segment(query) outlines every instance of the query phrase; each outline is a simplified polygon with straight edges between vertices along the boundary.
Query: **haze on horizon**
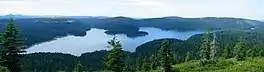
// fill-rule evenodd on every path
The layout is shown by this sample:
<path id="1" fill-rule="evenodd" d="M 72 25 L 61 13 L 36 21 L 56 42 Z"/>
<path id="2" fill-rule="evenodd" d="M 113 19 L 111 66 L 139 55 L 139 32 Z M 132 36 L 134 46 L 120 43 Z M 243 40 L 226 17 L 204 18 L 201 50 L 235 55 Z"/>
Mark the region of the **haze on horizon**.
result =
<path id="1" fill-rule="evenodd" d="M 139 17 L 159 17 L 172 16 L 191 17 L 189 18 L 196 17 L 231 17 L 244 18 L 260 20 L 264 20 L 264 10 L 260 7 L 264 7 L 264 0 L 0 0 L 0 15 L 13 14 L 37 15 L 55 15 L 78 16 L 116 16 Z"/>

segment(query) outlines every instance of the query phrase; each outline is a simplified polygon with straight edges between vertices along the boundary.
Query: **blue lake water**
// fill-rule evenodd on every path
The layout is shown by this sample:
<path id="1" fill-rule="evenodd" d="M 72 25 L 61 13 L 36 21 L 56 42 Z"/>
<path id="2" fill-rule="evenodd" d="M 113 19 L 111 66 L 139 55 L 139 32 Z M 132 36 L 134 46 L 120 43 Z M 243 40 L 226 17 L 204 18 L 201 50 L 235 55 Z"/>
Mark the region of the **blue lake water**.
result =
<path id="1" fill-rule="evenodd" d="M 111 40 L 114 36 L 112 35 L 108 35 L 103 32 L 106 30 L 98 29 L 92 29 L 88 31 L 87 30 L 87 35 L 82 37 L 69 35 L 69 36 L 64 37 L 55 39 L 55 40 L 38 44 L 33 46 L 28 49 L 27 48 L 28 53 L 41 52 L 59 52 L 72 54 L 77 56 L 83 54 L 81 53 L 91 52 L 99 50 L 109 50 L 108 46 L 107 41 Z M 172 31 L 166 31 L 156 28 L 140 28 L 140 31 L 145 31 L 149 33 L 149 35 L 145 36 L 138 37 L 134 38 L 130 38 L 125 35 L 119 34 L 121 35 L 114 35 L 116 36 L 118 40 L 120 40 L 124 50 L 134 52 L 137 46 L 138 46 L 149 41 L 151 41 L 155 39 L 170 38 L 174 38 L 178 39 L 185 40 L 192 36 L 193 35 L 203 33 L 203 31 L 188 31 L 184 32 Z"/>

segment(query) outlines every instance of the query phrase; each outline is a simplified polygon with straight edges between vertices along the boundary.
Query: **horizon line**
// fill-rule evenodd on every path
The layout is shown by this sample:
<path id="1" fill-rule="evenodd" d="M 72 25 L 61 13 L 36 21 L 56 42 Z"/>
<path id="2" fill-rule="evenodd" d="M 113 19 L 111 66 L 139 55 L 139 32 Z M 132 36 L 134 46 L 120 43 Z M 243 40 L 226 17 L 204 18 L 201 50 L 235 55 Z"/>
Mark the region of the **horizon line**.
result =
<path id="1" fill-rule="evenodd" d="M 164 16 L 150 17 L 138 17 L 134 16 L 136 17 L 128 16 L 103 16 L 97 15 L 99 16 L 95 15 L 62 15 L 57 14 L 56 16 L 56 14 L 52 14 L 48 15 L 48 14 L 43 15 L 37 14 L 33 15 L 32 13 L 32 15 L 28 14 L 0 14 L 0 16 L 13 16 L 11 15 L 16 16 L 32 16 L 47 17 L 67 17 L 74 16 L 79 17 L 77 16 L 82 17 L 83 16 L 83 17 L 87 16 L 88 17 L 106 17 L 113 18 L 118 17 L 133 18 L 139 19 L 150 18 L 164 18 L 169 17 L 173 17 L 177 18 L 175 17 L 182 18 L 211 18 L 209 17 L 214 18 L 231 18 L 246 19 L 253 20 L 264 21 L 264 20 L 255 19 L 249 18 L 237 17 L 233 17 L 229 16 L 231 17 L 226 16 L 220 17 L 222 16 L 208 16 L 194 17 L 188 17 L 176 16 L 170 15 L 172 16 Z"/>

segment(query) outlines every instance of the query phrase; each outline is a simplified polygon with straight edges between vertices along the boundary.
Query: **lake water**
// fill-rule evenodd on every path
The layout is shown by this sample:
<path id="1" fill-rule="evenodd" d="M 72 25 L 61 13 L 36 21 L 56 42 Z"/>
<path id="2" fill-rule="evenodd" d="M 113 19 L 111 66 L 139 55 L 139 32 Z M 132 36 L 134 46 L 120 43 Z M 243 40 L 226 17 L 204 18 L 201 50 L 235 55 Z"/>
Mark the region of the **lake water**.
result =
<path id="1" fill-rule="evenodd" d="M 81 53 L 91 52 L 99 50 L 109 50 L 108 46 L 107 41 L 111 40 L 114 36 L 112 35 L 108 35 L 103 32 L 106 30 L 98 29 L 92 29 L 89 31 L 87 31 L 87 35 L 82 37 L 69 35 L 69 36 L 64 37 L 55 39 L 55 40 L 38 44 L 33 46 L 28 49 L 27 48 L 28 53 L 41 52 L 59 52 L 72 54 L 77 56 L 83 54 Z M 120 34 L 121 35 L 116 35 L 117 39 L 121 41 L 121 43 L 123 46 L 124 50 L 134 52 L 137 46 L 138 46 L 144 43 L 151 41 L 155 39 L 168 38 L 174 38 L 178 39 L 185 40 L 192 36 L 193 35 L 203 33 L 203 31 L 190 31 L 184 32 L 170 31 L 166 31 L 156 28 L 140 28 L 140 31 L 145 31 L 149 33 L 149 35 L 145 36 L 138 37 L 134 38 L 130 38 L 124 35 Z"/>

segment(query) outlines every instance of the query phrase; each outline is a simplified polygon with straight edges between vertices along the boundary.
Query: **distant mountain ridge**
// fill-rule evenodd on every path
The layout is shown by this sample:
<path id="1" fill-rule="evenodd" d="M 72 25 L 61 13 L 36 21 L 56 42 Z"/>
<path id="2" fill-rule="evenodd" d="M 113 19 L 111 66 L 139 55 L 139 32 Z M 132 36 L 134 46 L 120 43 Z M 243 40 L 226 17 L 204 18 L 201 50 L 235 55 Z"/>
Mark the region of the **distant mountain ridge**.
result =
<path id="1" fill-rule="evenodd" d="M 32 18 L 42 18 L 40 16 L 36 16 L 26 15 L 14 14 L 10 14 L 8 15 L 0 16 L 0 19 L 8 19 L 12 18 L 19 19 Z"/>
<path id="2" fill-rule="evenodd" d="M 8 19 L 12 18 L 17 19 L 23 19 L 38 18 L 100 18 L 98 19 L 108 18 L 105 16 L 68 16 L 54 15 L 28 15 L 14 14 L 11 14 L 7 15 L 3 15 L 1 16 L 0 14 L 0 19 Z"/>
<path id="3" fill-rule="evenodd" d="M 203 17 L 191 18 L 187 18 L 176 16 L 167 16 L 163 17 L 149 18 L 136 18 L 132 17 L 120 16 L 113 17 L 103 16 L 72 16 L 56 15 L 30 15 L 14 14 L 10 14 L 6 15 L 0 15 L 0 19 L 8 19 L 12 17 L 13 18 L 50 18 L 54 17 L 57 18 L 55 17 L 60 18 L 91 18 L 89 17 L 96 18 L 104 19 L 107 18 L 112 18 L 127 19 L 154 19 L 158 18 L 169 19 L 200 19 L 198 18 L 203 19 L 244 19 L 246 18 L 242 18 L 228 17 Z M 248 20 L 254 20 L 252 19 L 246 19 Z M 264 21 L 264 20 L 258 20 L 260 21 Z"/>
<path id="4" fill-rule="evenodd" d="M 141 27 L 154 27 L 164 29 L 174 29 L 179 30 L 180 26 L 183 26 L 183 28 L 186 28 L 186 25 L 191 24 L 191 25 L 198 24 L 200 25 L 198 26 L 202 26 L 204 27 L 199 27 L 204 29 L 205 26 L 209 26 L 206 28 L 214 27 L 214 29 L 219 29 L 224 27 L 222 26 L 231 26 L 235 24 L 242 25 L 251 25 L 251 27 L 249 27 L 250 28 L 257 26 L 261 24 L 264 24 L 264 21 L 254 20 L 241 18 L 223 17 L 211 17 L 193 18 L 185 18 L 176 16 L 172 16 L 155 18 L 139 18 L 141 19 L 128 17 L 120 16 L 116 17 L 98 16 L 68 16 L 50 15 L 45 15 L 41 16 L 35 15 L 28 15 L 12 14 L 8 14 L 10 15 L 0 16 L 0 19 L 7 19 L 11 18 L 20 19 L 25 19 L 44 18 L 61 18 L 66 19 L 64 18 L 77 20 L 82 19 L 84 23 L 89 23 L 91 22 L 95 24 L 100 23 L 106 23 L 125 24 L 129 24 Z M 194 30 L 197 28 L 193 28 L 189 27 L 190 28 L 186 30 Z M 164 24 L 171 25 L 171 26 L 164 27 L 163 23 Z M 92 17 L 93 21 L 85 21 L 88 20 Z M 178 26 L 178 28 L 170 28 L 177 26 Z M 181 24 L 186 24 L 184 25 L 179 25 Z M 243 27 L 245 28 L 245 26 L 240 26 Z M 246 26 L 247 29 L 248 27 L 249 26 Z M 100 21 L 102 22 L 97 22 Z"/>
<path id="5" fill-rule="evenodd" d="M 123 24 L 132 25 L 140 27 L 151 27 L 160 28 L 166 30 L 176 30 L 180 31 L 193 30 L 198 30 L 211 29 L 215 30 L 224 29 L 234 29 L 232 28 L 241 29 L 248 29 L 264 25 L 264 23 L 256 20 L 245 19 L 241 18 L 222 17 L 212 17 L 196 18 L 192 18 L 174 17 L 168 17 L 154 18 L 136 19 L 125 17 L 116 17 L 112 18 L 107 18 L 104 20 L 115 22 L 115 24 Z"/>
<path id="6" fill-rule="evenodd" d="M 228 30 L 232 29 L 239 30 L 245 30 L 256 29 L 261 28 L 259 29 L 264 29 L 264 22 L 254 20 L 239 18 L 234 18 L 222 17 L 220 18 L 216 17 L 194 18 L 187 18 L 172 16 L 168 17 L 154 18 L 140 18 L 142 19 L 126 17 L 121 16 L 117 17 L 107 17 L 99 16 L 101 17 L 89 16 L 41 16 L 19 15 L 7 15 L 5 16 L 0 16 L 0 31 L 2 31 L 4 27 L 8 24 L 8 20 L 10 17 L 15 18 L 16 25 L 20 28 L 22 33 L 22 37 L 24 37 L 28 38 L 26 44 L 30 45 L 46 41 L 51 40 L 57 37 L 61 37 L 69 35 L 84 36 L 86 35 L 86 31 L 91 29 L 92 28 L 102 29 L 106 30 L 105 33 L 111 35 L 120 34 L 124 34 L 129 37 L 135 37 L 148 35 L 148 33 L 147 32 L 139 31 L 141 27 L 151 27 L 158 28 L 164 30 L 186 31 L 197 30 L 209 30 L 207 29 L 216 30 Z"/>

